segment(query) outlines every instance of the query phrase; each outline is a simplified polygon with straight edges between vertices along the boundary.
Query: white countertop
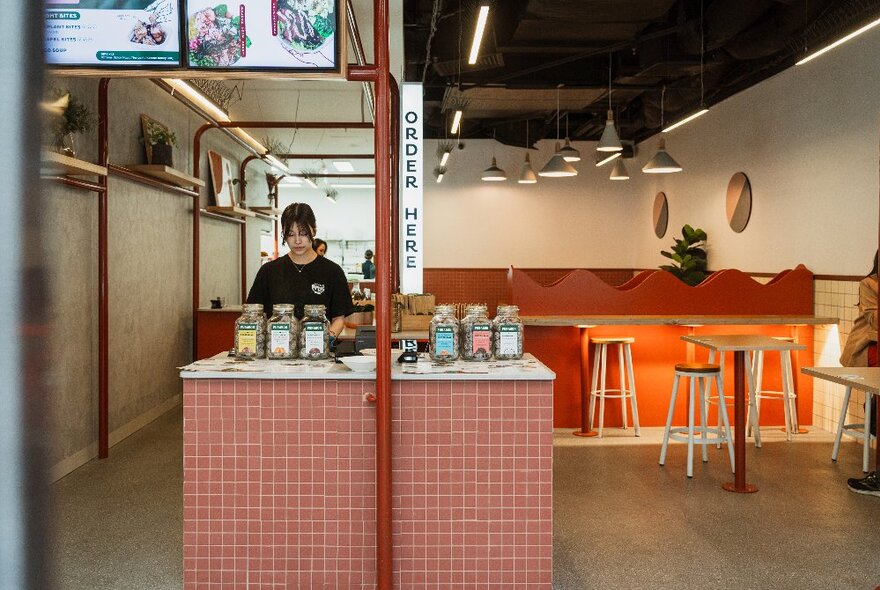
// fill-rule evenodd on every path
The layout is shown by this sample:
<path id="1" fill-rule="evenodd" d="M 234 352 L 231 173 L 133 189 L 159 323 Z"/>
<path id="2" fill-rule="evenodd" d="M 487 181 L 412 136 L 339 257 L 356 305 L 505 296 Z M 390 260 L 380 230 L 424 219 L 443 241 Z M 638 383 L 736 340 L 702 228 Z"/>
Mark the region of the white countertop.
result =
<path id="1" fill-rule="evenodd" d="M 180 377 L 186 379 L 322 379 L 345 380 L 375 380 L 375 371 L 365 373 L 352 371 L 340 363 L 331 360 L 319 361 L 291 360 L 265 360 L 243 361 L 228 357 L 224 352 L 217 355 L 180 368 Z M 474 362 L 456 361 L 444 364 L 433 363 L 422 353 L 418 363 L 403 365 L 395 361 L 399 351 L 392 353 L 392 380 L 519 380 L 542 381 L 555 379 L 556 374 L 528 352 L 520 361 L 502 361 Z"/>

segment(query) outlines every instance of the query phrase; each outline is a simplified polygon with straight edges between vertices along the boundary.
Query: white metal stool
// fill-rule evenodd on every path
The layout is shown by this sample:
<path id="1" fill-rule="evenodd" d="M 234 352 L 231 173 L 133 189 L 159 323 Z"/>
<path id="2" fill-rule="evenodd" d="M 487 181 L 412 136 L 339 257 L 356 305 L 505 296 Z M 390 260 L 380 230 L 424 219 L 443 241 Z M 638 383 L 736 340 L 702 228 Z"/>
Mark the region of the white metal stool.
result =
<path id="1" fill-rule="evenodd" d="M 621 399 L 621 405 L 623 424 L 623 429 L 627 428 L 628 417 L 626 403 L 627 397 L 630 401 L 635 436 L 640 436 L 637 404 L 631 350 L 630 345 L 635 342 L 633 337 L 597 338 L 589 339 L 595 345 L 594 352 L 591 391 L 589 409 L 590 427 L 592 431 L 594 418 L 595 400 L 599 398 L 599 415 L 598 436 L 602 437 L 604 421 L 605 398 Z M 619 372 L 619 388 L 606 388 L 607 368 L 607 350 L 609 345 L 617 345 Z"/>
<path id="2" fill-rule="evenodd" d="M 796 399 L 790 350 L 779 351 L 780 356 L 781 382 L 782 391 L 764 390 L 762 386 L 764 359 L 764 351 L 758 350 L 753 352 L 753 366 L 755 387 L 753 397 L 755 402 L 749 406 L 749 414 L 754 409 L 755 415 L 754 420 L 747 420 L 748 429 L 747 435 L 751 434 L 754 429 L 758 429 L 761 400 L 765 399 L 782 401 L 784 413 L 786 438 L 790 443 L 792 433 L 798 434 L 798 425 Z M 795 342 L 793 337 L 774 337 L 775 339 L 788 342 Z"/>
<path id="3" fill-rule="evenodd" d="M 863 462 L 862 469 L 866 474 L 869 470 L 869 458 L 870 442 L 871 438 L 877 438 L 870 434 L 870 425 L 872 408 L 873 394 L 866 392 L 865 407 L 865 422 L 857 424 L 845 424 L 846 417 L 848 406 L 850 400 L 852 388 L 846 386 L 844 397 L 842 403 L 842 407 L 831 458 L 834 462 L 837 460 L 842 433 L 855 438 L 859 438 L 863 440 Z"/>
<path id="4" fill-rule="evenodd" d="M 745 355 L 745 371 L 747 376 L 746 393 L 748 401 L 746 425 L 748 434 L 754 433 L 755 445 L 759 449 L 762 445 L 757 419 L 758 414 L 756 398 L 753 392 L 756 391 L 755 376 L 752 366 L 750 355 Z M 707 395 L 705 401 L 707 408 L 711 404 L 721 406 L 734 405 L 733 396 L 724 397 L 723 388 L 723 379 L 725 363 L 725 352 L 720 352 L 719 364 L 720 370 L 720 377 L 717 382 L 717 396 Z M 715 361 L 716 350 L 709 350 L 708 361 L 711 365 Z M 719 432 L 724 429 L 721 412 L 719 408 L 718 421 Z M 711 390 L 711 382 L 707 388 Z M 723 404 L 719 402 L 722 398 L 724 400 Z M 720 448 L 720 441 L 718 447 Z"/>
<path id="5" fill-rule="evenodd" d="M 708 462 L 707 444 L 727 443 L 731 469 L 734 469 L 734 452 L 730 434 L 730 429 L 725 403 L 719 403 L 718 410 L 724 428 L 709 428 L 707 424 L 708 408 L 706 401 L 708 390 L 708 380 L 714 379 L 719 392 L 721 392 L 721 370 L 718 364 L 683 363 L 675 365 L 675 374 L 659 462 L 662 467 L 665 463 L 668 443 L 669 439 L 687 442 L 687 477 L 693 477 L 693 447 L 695 443 L 702 445 L 702 462 Z M 672 428 L 672 420 L 678 393 L 679 381 L 683 377 L 689 379 L 688 402 L 688 423 L 686 427 Z M 699 405 L 701 423 L 699 427 L 695 426 L 694 412 L 695 403 Z M 699 400 L 695 401 L 695 387 L 699 380 Z M 695 440 L 695 433 L 699 434 L 699 440 Z"/>

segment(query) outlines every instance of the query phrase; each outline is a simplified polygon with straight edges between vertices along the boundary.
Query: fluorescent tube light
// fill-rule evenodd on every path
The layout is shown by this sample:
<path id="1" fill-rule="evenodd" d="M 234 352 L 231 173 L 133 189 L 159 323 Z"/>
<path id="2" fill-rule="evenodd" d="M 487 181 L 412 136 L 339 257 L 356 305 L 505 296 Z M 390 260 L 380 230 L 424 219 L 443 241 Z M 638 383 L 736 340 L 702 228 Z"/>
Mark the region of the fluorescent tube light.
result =
<path id="1" fill-rule="evenodd" d="M 164 78 L 163 81 L 201 108 L 218 121 L 229 122 L 230 120 L 227 114 L 220 109 L 217 105 L 198 90 L 182 80 L 178 79 L 174 79 Z"/>
<path id="2" fill-rule="evenodd" d="M 438 173 L 436 181 L 438 184 L 442 182 L 444 175 L 444 173 Z"/>
<path id="3" fill-rule="evenodd" d="M 440 167 L 446 167 L 446 165 L 450 155 L 450 152 L 447 151 L 443 153 L 440 163 Z"/>
<path id="4" fill-rule="evenodd" d="M 275 156 L 271 154 L 265 154 L 265 160 L 269 162 L 272 166 L 285 173 L 285 174 L 289 174 L 289 168 L 279 159 Z"/>
<path id="5" fill-rule="evenodd" d="M 354 172 L 354 168 L 352 163 L 348 160 L 334 160 L 333 165 L 337 171 L 342 172 Z"/>
<path id="6" fill-rule="evenodd" d="M 335 184 L 330 184 L 330 187 L 340 189 L 340 188 L 361 189 L 374 189 L 376 184 L 370 183 L 359 183 L 341 184 L 337 184 L 333 183 Z"/>
<path id="7" fill-rule="evenodd" d="M 462 110 L 456 110 L 454 116 L 453 121 L 450 132 L 453 134 L 457 134 L 460 126 L 462 115 Z"/>
<path id="8" fill-rule="evenodd" d="M 613 152 L 603 159 L 596 162 L 596 167 L 600 167 L 607 163 L 612 161 L 622 155 L 622 152 Z"/>
<path id="9" fill-rule="evenodd" d="M 472 65 L 476 64 L 482 39 L 487 21 L 489 9 L 489 4 L 481 4 L 479 11 L 472 44 L 468 60 L 468 64 Z"/>
<path id="10" fill-rule="evenodd" d="M 806 63 L 842 44 L 880 24 L 880 19 L 877 19 L 825 47 L 809 55 L 796 63 L 796 65 L 801 65 Z"/>
<path id="11" fill-rule="evenodd" d="M 668 132 L 685 124 L 699 117 L 708 112 L 708 109 L 704 108 L 668 126 L 661 131 Z"/>

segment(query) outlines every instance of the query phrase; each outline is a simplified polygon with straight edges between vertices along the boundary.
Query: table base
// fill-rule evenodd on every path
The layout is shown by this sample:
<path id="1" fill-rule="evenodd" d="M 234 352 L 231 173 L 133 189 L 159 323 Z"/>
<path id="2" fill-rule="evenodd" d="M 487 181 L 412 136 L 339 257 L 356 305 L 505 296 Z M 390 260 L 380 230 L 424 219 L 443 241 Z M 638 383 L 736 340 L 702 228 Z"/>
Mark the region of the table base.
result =
<path id="1" fill-rule="evenodd" d="M 595 437 L 599 434 L 595 431 L 585 431 L 581 430 L 579 431 L 575 431 L 572 433 L 574 436 L 585 437 Z"/>
<path id="2" fill-rule="evenodd" d="M 730 492 L 739 493 L 754 493 L 758 491 L 757 486 L 750 484 L 743 484 L 743 487 L 739 488 L 737 487 L 735 482 L 724 482 L 721 487 L 725 490 Z"/>

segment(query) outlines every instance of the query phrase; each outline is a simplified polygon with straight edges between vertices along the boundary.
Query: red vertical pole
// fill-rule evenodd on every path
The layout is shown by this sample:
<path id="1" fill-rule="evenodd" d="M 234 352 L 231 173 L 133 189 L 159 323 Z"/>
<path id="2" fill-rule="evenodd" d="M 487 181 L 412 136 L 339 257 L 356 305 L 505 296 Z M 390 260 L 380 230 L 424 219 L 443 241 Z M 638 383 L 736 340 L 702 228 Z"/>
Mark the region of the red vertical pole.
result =
<path id="1" fill-rule="evenodd" d="M 193 196 L 193 245 L 192 268 L 192 323 L 193 327 L 192 338 L 192 359 L 197 360 L 198 340 L 198 312 L 200 291 L 199 286 L 199 260 L 200 256 L 199 247 L 200 209 L 200 196 Z M 195 132 L 193 142 L 193 176 L 198 178 L 200 173 L 201 136 L 214 125 L 206 123 Z"/>
<path id="2" fill-rule="evenodd" d="M 389 23 L 388 0 L 374 0 L 374 55 L 377 68 L 374 148 L 376 167 L 376 245 L 377 377 L 376 452 L 377 474 L 377 589 L 391 590 L 393 586 L 392 497 L 392 449 L 391 358 L 391 321 L 390 310 L 392 261 L 391 246 L 391 210 L 390 145 L 393 140 L 390 136 L 390 88 L 388 30 Z"/>
<path id="3" fill-rule="evenodd" d="M 98 429 L 98 455 L 101 460 L 109 456 L 109 311 L 108 307 L 109 291 L 108 268 L 108 176 L 100 176 L 98 182 L 105 189 L 98 193 L 98 223 L 99 309 L 99 339 L 98 346 L 99 368 Z M 109 78 L 101 78 L 99 85 L 98 108 L 99 113 L 98 130 L 98 164 L 107 167 L 109 161 L 108 152 L 108 100 Z"/>
<path id="4" fill-rule="evenodd" d="M 400 126 L 400 97 L 399 86 L 394 78 L 390 76 L 391 92 L 391 210 L 391 251 L 392 255 L 391 270 L 391 282 L 392 292 L 399 291 L 400 282 L 399 275 L 399 178 Z"/>

